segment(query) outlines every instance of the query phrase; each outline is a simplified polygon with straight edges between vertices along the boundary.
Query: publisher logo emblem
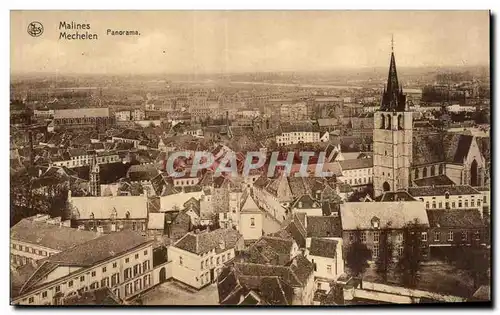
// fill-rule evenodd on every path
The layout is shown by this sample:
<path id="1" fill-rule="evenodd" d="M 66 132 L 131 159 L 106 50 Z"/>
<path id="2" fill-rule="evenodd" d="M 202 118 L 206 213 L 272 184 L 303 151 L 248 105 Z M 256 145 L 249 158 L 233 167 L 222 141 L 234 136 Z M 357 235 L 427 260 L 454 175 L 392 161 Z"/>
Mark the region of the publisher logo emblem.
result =
<path id="1" fill-rule="evenodd" d="M 44 30 L 43 26 L 40 22 L 34 21 L 28 24 L 27 30 L 28 34 L 32 36 L 33 37 L 38 37 L 42 35 Z"/>

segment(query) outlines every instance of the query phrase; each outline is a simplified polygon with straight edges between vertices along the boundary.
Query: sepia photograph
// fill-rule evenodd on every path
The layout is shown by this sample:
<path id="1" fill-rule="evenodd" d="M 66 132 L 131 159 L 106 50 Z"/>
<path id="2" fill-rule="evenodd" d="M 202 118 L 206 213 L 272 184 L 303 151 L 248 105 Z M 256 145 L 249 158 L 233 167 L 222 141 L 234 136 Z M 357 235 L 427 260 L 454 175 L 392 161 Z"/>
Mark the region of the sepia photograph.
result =
<path id="1" fill-rule="evenodd" d="M 393 306 L 422 307 L 432 305 L 492 307 L 491 140 L 491 11 L 266 10 L 42 11 L 10 10 L 10 180 L 10 305 L 20 308 L 47 306 L 213 306 L 306 306 L 310 307 Z"/>

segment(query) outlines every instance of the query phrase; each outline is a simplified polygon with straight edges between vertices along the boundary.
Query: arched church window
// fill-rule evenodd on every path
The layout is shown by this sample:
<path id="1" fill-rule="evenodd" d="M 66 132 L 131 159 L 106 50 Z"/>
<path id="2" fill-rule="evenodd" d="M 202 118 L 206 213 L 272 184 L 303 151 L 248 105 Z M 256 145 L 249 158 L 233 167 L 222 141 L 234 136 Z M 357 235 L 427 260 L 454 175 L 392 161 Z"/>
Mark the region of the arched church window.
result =
<path id="1" fill-rule="evenodd" d="M 385 117 L 382 113 L 381 118 L 380 122 L 381 121 L 380 129 L 385 129 Z"/>
<path id="2" fill-rule="evenodd" d="M 435 176 L 435 166 L 433 166 L 435 165 L 431 166 L 431 172 L 430 170 L 431 176 Z"/>
<path id="3" fill-rule="evenodd" d="M 402 115 L 398 115 L 398 130 L 403 130 L 403 117 Z"/>
<path id="4" fill-rule="evenodd" d="M 418 179 L 419 177 L 419 170 L 417 169 L 415 169 L 415 179 Z"/>
<path id="5" fill-rule="evenodd" d="M 391 130 L 392 129 L 391 127 L 392 123 L 391 120 L 391 116 L 389 115 L 387 115 L 387 124 L 386 128 L 387 130 Z"/>
<path id="6" fill-rule="evenodd" d="M 444 166 L 445 165 L 441 164 L 439 166 L 439 174 L 444 174 Z"/>
<path id="7" fill-rule="evenodd" d="M 426 178 L 427 176 L 427 169 L 425 166 L 423 169 L 423 178 Z"/>

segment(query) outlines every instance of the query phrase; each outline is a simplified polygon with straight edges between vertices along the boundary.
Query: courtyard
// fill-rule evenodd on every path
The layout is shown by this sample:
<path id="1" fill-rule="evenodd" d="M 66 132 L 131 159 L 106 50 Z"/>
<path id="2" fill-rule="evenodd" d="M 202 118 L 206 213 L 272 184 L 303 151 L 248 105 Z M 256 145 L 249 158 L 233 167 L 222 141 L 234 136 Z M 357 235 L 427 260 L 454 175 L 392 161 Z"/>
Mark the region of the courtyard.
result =
<path id="1" fill-rule="evenodd" d="M 198 291 L 181 283 L 174 281 L 169 281 L 161 284 L 152 289 L 141 296 L 143 305 L 218 305 L 218 293 L 216 284 L 212 284 Z"/>

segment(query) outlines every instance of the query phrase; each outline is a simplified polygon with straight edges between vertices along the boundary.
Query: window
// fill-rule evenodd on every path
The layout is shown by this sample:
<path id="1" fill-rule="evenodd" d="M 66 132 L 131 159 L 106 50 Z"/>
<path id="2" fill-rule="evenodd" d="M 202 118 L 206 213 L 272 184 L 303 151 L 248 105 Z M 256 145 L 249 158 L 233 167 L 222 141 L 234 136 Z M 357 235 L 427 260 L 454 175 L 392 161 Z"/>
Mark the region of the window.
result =
<path id="1" fill-rule="evenodd" d="M 179 256 L 179 264 L 182 265 L 183 265 L 183 260 L 182 256 Z"/>
<path id="2" fill-rule="evenodd" d="M 373 242 L 377 243 L 379 242 L 380 234 L 377 230 L 376 232 L 373 232 Z"/>
<path id="3" fill-rule="evenodd" d="M 251 221 L 251 222 L 250 226 L 253 227 L 255 226 L 255 220 L 252 216 Z"/>
<path id="4" fill-rule="evenodd" d="M 132 269 L 129 267 L 130 268 L 126 268 L 124 271 L 124 279 L 126 280 L 130 278 L 131 278 L 132 274 Z"/>
<path id="5" fill-rule="evenodd" d="M 477 202 L 477 207 L 480 207 L 481 205 L 481 200 L 478 199 Z"/>
<path id="6" fill-rule="evenodd" d="M 429 209 L 430 208 L 430 204 L 429 201 L 426 201 L 426 208 Z"/>
<path id="7" fill-rule="evenodd" d="M 431 172 L 430 170 L 431 176 L 435 176 L 435 166 L 433 166 L 435 165 L 431 166 Z"/>
<path id="8" fill-rule="evenodd" d="M 398 256 L 403 256 L 403 249 L 404 251 L 403 246 L 399 246 L 398 249 Z"/>
<path id="9" fill-rule="evenodd" d="M 422 241 L 427 241 L 427 232 L 422 232 L 421 235 L 422 237 Z"/>
<path id="10" fill-rule="evenodd" d="M 467 241 L 467 237 L 468 239 L 467 234 L 468 234 L 467 231 L 462 231 L 461 235 L 462 237 L 461 236 L 462 241 Z"/>
<path id="11" fill-rule="evenodd" d="M 332 266 L 331 265 L 327 265 L 327 273 L 331 274 L 332 272 Z"/>
<path id="12" fill-rule="evenodd" d="M 148 269 L 149 271 L 149 260 L 145 261 L 144 261 L 142 265 L 143 265 L 143 272 L 147 271 Z"/>
<path id="13" fill-rule="evenodd" d="M 125 263 L 129 263 L 130 259 L 128 258 L 126 258 L 125 261 Z"/>
<path id="14" fill-rule="evenodd" d="M 453 241 L 453 231 L 449 231 L 448 234 L 448 241 Z"/>
<path id="15" fill-rule="evenodd" d="M 217 265 L 221 264 L 220 263 L 220 257 L 217 257 L 216 262 Z"/>
<path id="16" fill-rule="evenodd" d="M 132 230 L 136 230 L 136 222 L 133 222 L 132 225 Z"/>
<path id="17" fill-rule="evenodd" d="M 433 201 L 432 204 L 432 208 L 435 209 L 436 209 L 437 205 L 436 206 L 436 201 Z"/>
<path id="18" fill-rule="evenodd" d="M 97 289 L 99 287 L 99 283 L 98 282 L 94 282 L 90 285 L 90 289 Z"/>
<path id="19" fill-rule="evenodd" d="M 434 231 L 434 240 L 435 242 L 439 242 L 440 240 L 440 232 L 436 231 L 435 233 Z"/>
<path id="20" fill-rule="evenodd" d="M 444 167 L 441 163 L 439 166 L 439 174 L 444 174 Z"/>
<path id="21" fill-rule="evenodd" d="M 103 279 L 101 281 L 101 287 L 109 287 L 109 277 L 107 277 Z M 112 287 L 113 286 L 117 283 L 112 283 Z"/>
<path id="22" fill-rule="evenodd" d="M 449 192 L 445 192 L 445 199 L 449 199 L 449 194 L 450 196 Z"/>
<path id="23" fill-rule="evenodd" d="M 372 257 L 373 259 L 377 259 L 379 256 L 379 246 L 380 245 L 376 244 L 373 246 L 372 253 Z"/>
<path id="24" fill-rule="evenodd" d="M 366 233 L 367 232 L 363 231 L 361 233 L 361 241 L 362 243 L 366 243 Z"/>
<path id="25" fill-rule="evenodd" d="M 68 287 L 72 287 L 73 285 L 73 280 L 72 280 L 68 282 Z"/>
<path id="26" fill-rule="evenodd" d="M 402 242 L 403 240 L 403 234 L 402 233 L 398 233 L 397 236 L 397 242 Z"/>
<path id="27" fill-rule="evenodd" d="M 462 200 L 459 200 L 458 203 L 458 207 L 461 208 L 462 208 Z"/>
<path id="28" fill-rule="evenodd" d="M 45 292 L 42 292 L 42 298 L 46 298 L 47 296 L 47 291 L 43 291 Z"/>
<path id="29" fill-rule="evenodd" d="M 114 267 L 112 268 L 117 268 L 117 264 L 115 261 L 112 266 Z"/>
<path id="30" fill-rule="evenodd" d="M 57 293 L 60 292 L 61 287 L 59 286 L 61 285 L 57 285 L 55 288 L 55 292 Z"/>
<path id="31" fill-rule="evenodd" d="M 445 208 L 448 209 L 450 209 L 450 206 L 448 200 L 445 204 Z"/>
<path id="32" fill-rule="evenodd" d="M 147 256 L 148 252 L 147 250 L 144 250 L 144 256 Z"/>
<path id="33" fill-rule="evenodd" d="M 476 241 L 479 241 L 480 239 L 480 231 L 475 231 L 474 233 L 474 237 Z"/>
<path id="34" fill-rule="evenodd" d="M 201 261 L 201 270 L 205 269 L 204 268 L 204 261 Z"/>
<path id="35" fill-rule="evenodd" d="M 126 283 L 125 290 L 125 295 L 127 296 L 131 294 L 132 292 L 132 283 L 128 283 L 127 285 Z"/>
<path id="36" fill-rule="evenodd" d="M 17 245 L 15 244 L 12 245 L 13 249 L 17 249 Z"/>
<path id="37" fill-rule="evenodd" d="M 442 210 L 442 202 L 440 201 L 438 206 L 440 210 L 441 208 Z"/>
<path id="38" fill-rule="evenodd" d="M 140 266 L 141 265 L 137 264 L 133 266 L 133 275 L 134 277 L 138 274 L 140 273 Z"/>
<path id="39" fill-rule="evenodd" d="M 424 178 L 427 177 L 427 168 L 423 168 L 423 176 Z"/>
<path id="40" fill-rule="evenodd" d="M 485 195 L 483 198 L 483 203 L 487 203 L 487 198 Z"/>
<path id="41" fill-rule="evenodd" d="M 139 259 L 139 254 L 135 254 L 135 259 Z"/>
<path id="42" fill-rule="evenodd" d="M 456 208 L 456 204 L 455 201 L 452 201 L 452 208 Z"/>
<path id="43" fill-rule="evenodd" d="M 107 269 L 106 267 L 103 267 L 102 270 L 103 273 L 105 273 Z"/>
<path id="44" fill-rule="evenodd" d="M 92 271 L 91 273 L 91 277 L 95 277 L 96 275 L 96 271 Z"/>
<path id="45" fill-rule="evenodd" d="M 111 278 L 111 282 L 112 286 L 113 286 L 119 283 L 120 282 L 120 278 L 119 280 L 120 276 L 119 273 L 114 273 L 116 274 L 113 274 Z"/>
<path id="46" fill-rule="evenodd" d="M 80 276 L 80 282 L 81 282 L 85 281 L 85 277 L 84 276 Z"/>
<path id="47" fill-rule="evenodd" d="M 29 304 L 34 303 L 34 297 L 30 297 L 28 300 L 28 302 L 31 303 Z"/>
<path id="48" fill-rule="evenodd" d="M 471 201 L 471 207 L 474 207 L 475 206 L 475 202 L 473 198 Z"/>

